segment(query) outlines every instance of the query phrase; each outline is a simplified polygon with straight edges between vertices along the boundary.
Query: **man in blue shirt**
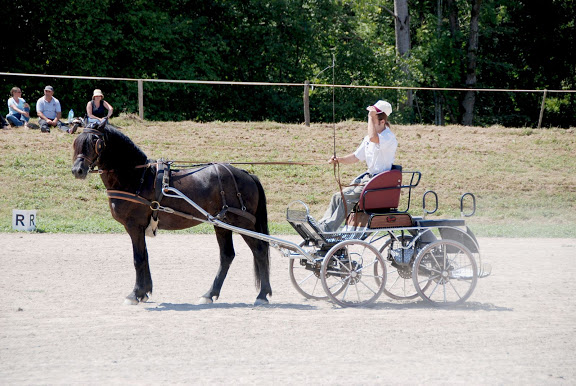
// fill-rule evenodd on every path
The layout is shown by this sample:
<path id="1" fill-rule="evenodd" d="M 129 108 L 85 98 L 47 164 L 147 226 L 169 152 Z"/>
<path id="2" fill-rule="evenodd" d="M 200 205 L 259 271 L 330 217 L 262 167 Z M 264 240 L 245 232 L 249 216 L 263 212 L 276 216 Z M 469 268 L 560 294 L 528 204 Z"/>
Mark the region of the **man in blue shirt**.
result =
<path id="1" fill-rule="evenodd" d="M 37 114 L 39 118 L 39 124 L 42 132 L 46 132 L 49 133 L 51 127 L 61 127 L 61 106 L 59 101 L 53 97 L 54 91 L 53 86 L 46 86 L 44 90 L 44 96 L 38 99 L 36 107 Z"/>

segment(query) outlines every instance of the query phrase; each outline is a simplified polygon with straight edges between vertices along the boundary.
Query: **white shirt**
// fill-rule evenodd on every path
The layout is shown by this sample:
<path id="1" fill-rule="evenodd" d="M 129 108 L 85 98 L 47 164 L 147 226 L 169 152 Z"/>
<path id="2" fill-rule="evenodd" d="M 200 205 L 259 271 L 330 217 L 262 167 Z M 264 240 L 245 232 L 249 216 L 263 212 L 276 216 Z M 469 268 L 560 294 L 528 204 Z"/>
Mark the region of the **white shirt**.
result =
<path id="1" fill-rule="evenodd" d="M 17 105 L 15 106 L 21 110 L 24 110 L 24 105 L 26 102 L 23 98 L 19 98 L 18 104 L 12 96 L 8 101 L 9 114 L 17 114 L 18 112 L 11 106 L 13 105 Z"/>
<path id="2" fill-rule="evenodd" d="M 58 112 L 61 112 L 61 107 L 60 102 L 55 98 L 53 96 L 50 102 L 46 101 L 45 96 L 38 99 L 36 107 L 36 112 L 42 112 L 48 119 L 52 120 L 56 118 Z"/>
<path id="3" fill-rule="evenodd" d="M 371 142 L 368 136 L 365 137 L 362 142 L 353 154 L 361 161 L 365 161 L 367 165 L 367 171 L 372 175 L 373 175 L 390 170 L 393 164 L 398 143 L 396 138 L 389 128 L 387 128 L 378 134 L 379 138 L 379 142 L 378 144 Z"/>

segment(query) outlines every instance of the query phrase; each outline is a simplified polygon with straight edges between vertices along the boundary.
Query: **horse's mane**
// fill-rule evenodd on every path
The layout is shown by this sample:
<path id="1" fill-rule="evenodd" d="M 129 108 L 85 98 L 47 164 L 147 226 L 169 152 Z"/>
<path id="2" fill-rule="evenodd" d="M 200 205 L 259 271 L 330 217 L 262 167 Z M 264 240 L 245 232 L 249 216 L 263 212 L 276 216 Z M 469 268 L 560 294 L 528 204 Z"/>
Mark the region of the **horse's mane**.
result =
<path id="1" fill-rule="evenodd" d="M 137 165 L 146 163 L 147 158 L 146 154 L 127 136 L 116 128 L 107 125 L 104 131 L 104 137 L 107 148 L 104 150 L 106 155 L 106 162 L 111 163 L 116 165 L 121 164 L 130 164 Z"/>
<path id="2" fill-rule="evenodd" d="M 99 129 L 103 134 L 98 136 L 104 140 L 105 146 L 102 152 L 101 161 L 109 167 L 116 168 L 123 166 L 134 166 L 146 163 L 147 157 L 145 153 L 127 136 L 115 128 L 109 125 L 102 129 Z M 87 148 L 97 134 L 89 132 L 82 132 L 76 139 L 73 144 L 74 150 L 74 158 L 83 153 Z"/>

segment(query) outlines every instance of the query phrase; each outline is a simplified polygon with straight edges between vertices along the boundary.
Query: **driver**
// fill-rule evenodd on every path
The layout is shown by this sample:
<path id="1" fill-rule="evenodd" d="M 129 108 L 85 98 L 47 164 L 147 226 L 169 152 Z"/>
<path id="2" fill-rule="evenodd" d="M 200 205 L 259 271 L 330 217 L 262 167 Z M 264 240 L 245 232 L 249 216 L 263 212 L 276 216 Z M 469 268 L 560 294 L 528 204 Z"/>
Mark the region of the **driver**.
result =
<path id="1" fill-rule="evenodd" d="M 367 107 L 368 115 L 367 133 L 362 142 L 354 152 L 342 157 L 331 156 L 329 164 L 351 164 L 361 161 L 366 161 L 367 171 L 355 178 L 350 185 L 342 190 L 342 194 L 338 192 L 333 194 L 330 204 L 318 225 L 323 232 L 335 232 L 359 200 L 363 186 L 374 176 L 382 172 L 391 170 L 393 164 L 398 143 L 394 134 L 391 130 L 388 118 L 392 111 L 391 103 L 380 99 L 373 105 Z M 346 212 L 342 197 L 346 198 Z"/>

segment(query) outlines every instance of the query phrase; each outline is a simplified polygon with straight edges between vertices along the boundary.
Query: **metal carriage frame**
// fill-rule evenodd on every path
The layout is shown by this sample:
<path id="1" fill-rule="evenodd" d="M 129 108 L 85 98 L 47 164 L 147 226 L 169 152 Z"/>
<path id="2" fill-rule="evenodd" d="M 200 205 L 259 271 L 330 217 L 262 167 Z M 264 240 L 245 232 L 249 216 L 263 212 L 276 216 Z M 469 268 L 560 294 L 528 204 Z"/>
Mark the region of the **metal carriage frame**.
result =
<path id="1" fill-rule="evenodd" d="M 461 219 L 426 219 L 426 215 L 435 213 L 438 208 L 438 196 L 433 190 L 425 192 L 422 199 L 424 213 L 422 217 L 412 217 L 409 212 L 412 190 L 420 181 L 420 172 L 404 172 L 396 170 L 391 171 L 395 176 L 407 174 L 411 175 L 409 184 L 402 186 L 401 179 L 392 186 L 380 186 L 376 189 L 372 189 L 369 182 L 364 188 L 361 198 L 344 227 L 337 232 L 322 232 L 311 215 L 306 204 L 299 200 L 289 204 L 287 210 L 287 220 L 304 240 L 299 244 L 283 239 L 233 226 L 216 218 L 175 188 L 165 185 L 162 190 L 165 196 L 183 199 L 205 217 L 198 220 L 267 242 L 289 260 L 289 273 L 291 281 L 298 292 L 308 299 L 327 299 L 343 307 L 366 306 L 375 302 L 383 293 L 396 300 L 411 300 L 419 297 L 431 304 L 439 306 L 457 305 L 466 301 L 472 294 L 479 278 L 489 276 L 491 268 L 488 264 L 482 263 L 479 246 L 475 236 L 465 224 L 464 218 L 472 216 L 476 210 L 476 199 L 472 193 L 466 193 L 460 197 Z M 408 191 L 407 207 L 401 211 L 396 208 L 368 208 L 365 200 L 368 194 L 382 196 L 399 194 L 403 189 Z M 469 198 L 473 201 L 472 213 L 464 213 L 464 201 Z M 435 198 L 435 206 L 433 210 L 426 209 L 427 199 L 430 195 Z M 372 179 L 390 178 L 384 172 Z M 158 210 L 170 213 L 170 208 L 158 206 Z"/>

